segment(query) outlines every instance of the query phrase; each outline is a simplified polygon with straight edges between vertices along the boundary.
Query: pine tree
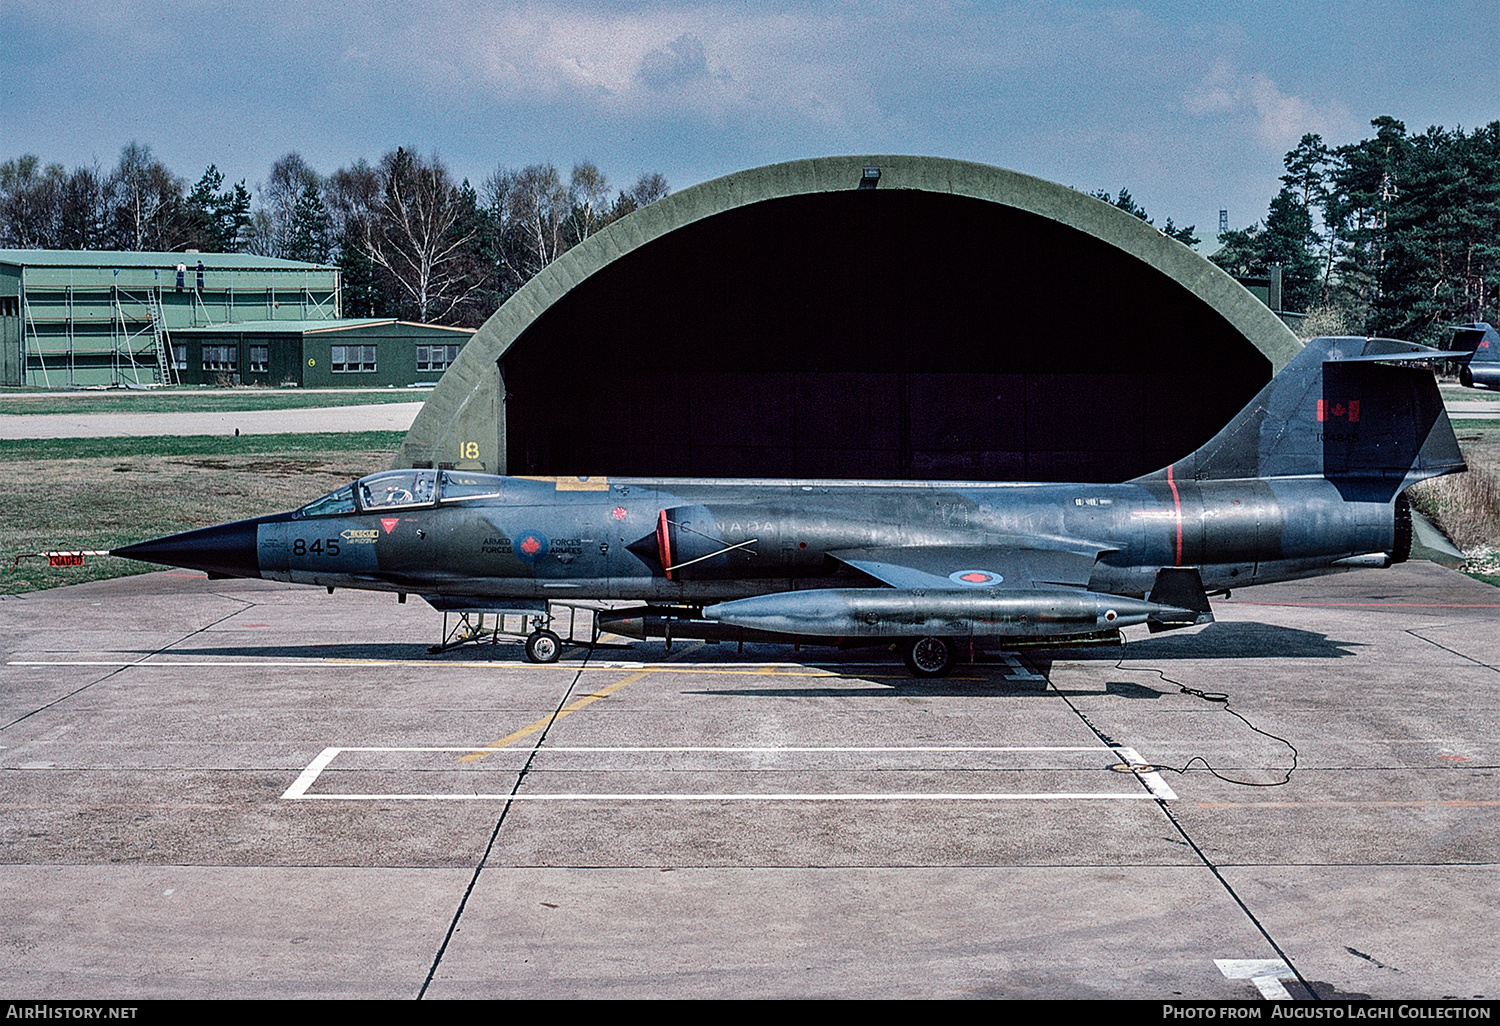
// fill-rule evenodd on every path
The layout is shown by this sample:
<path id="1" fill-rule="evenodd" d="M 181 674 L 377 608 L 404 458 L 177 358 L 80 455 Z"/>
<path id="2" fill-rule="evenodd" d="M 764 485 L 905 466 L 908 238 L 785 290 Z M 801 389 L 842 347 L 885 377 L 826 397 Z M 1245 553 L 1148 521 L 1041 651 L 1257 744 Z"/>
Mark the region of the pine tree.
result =
<path id="1" fill-rule="evenodd" d="M 287 240 L 284 256 L 289 259 L 325 264 L 329 259 L 331 244 L 331 219 L 317 187 L 311 183 L 306 183 L 299 195 L 288 227 Z"/>

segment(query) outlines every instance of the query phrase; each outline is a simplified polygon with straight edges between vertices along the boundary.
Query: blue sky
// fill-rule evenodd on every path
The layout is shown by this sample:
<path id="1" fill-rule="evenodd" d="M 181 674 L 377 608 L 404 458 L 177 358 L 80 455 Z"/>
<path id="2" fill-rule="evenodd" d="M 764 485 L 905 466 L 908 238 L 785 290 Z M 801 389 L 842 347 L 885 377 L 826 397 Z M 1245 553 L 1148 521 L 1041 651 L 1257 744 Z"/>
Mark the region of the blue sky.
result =
<path id="1" fill-rule="evenodd" d="M 1371 118 L 1390 113 L 1416 132 L 1433 125 L 1472 127 L 1500 119 L 1500 0 L 1325 0 L 1318 2 L 989 3 L 929 0 L 846 2 L 474 3 L 467 0 L 409 0 L 401 5 L 361 2 L 73 3 L 3 0 L 0 15 L 0 160 L 30 152 L 49 162 L 114 164 L 124 143 L 139 140 L 191 184 L 212 161 L 232 180 L 262 181 L 274 159 L 293 149 L 324 173 L 404 144 L 442 157 L 457 175 L 479 181 L 499 166 L 592 159 L 621 187 L 649 169 L 664 173 L 674 190 L 736 170 L 787 159 L 841 153 L 917 153 L 983 161 L 1088 190 L 1127 188 L 1156 217 L 1214 232 L 1221 206 L 1237 228 L 1260 218 L 1277 187 L 1282 155 L 1309 131 L 1336 145 L 1367 137 Z"/>

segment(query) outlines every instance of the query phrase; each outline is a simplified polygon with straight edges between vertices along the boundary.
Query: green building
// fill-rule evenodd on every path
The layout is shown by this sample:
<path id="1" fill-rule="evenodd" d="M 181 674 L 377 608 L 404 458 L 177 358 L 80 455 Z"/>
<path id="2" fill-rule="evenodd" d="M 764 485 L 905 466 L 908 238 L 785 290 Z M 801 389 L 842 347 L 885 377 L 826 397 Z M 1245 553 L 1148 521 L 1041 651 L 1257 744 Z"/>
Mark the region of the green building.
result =
<path id="1" fill-rule="evenodd" d="M 472 335 L 474 330 L 374 318 L 329 320 L 264 320 L 180 329 L 171 332 L 170 346 L 173 380 L 183 384 L 336 387 L 404 386 L 436 383 Z"/>
<path id="2" fill-rule="evenodd" d="M 332 321 L 340 318 L 340 270 L 336 267 L 245 254 L 150 252 L 0 250 L 0 384 L 62 386 L 175 383 L 166 349 L 175 330 L 251 321 Z"/>
<path id="3" fill-rule="evenodd" d="M 149 384 L 348 386 L 401 385 L 436 382 L 472 331 L 384 319 L 343 319 L 340 307 L 341 272 L 337 267 L 238 253 L 0 250 L 0 385 L 67 387 Z"/>

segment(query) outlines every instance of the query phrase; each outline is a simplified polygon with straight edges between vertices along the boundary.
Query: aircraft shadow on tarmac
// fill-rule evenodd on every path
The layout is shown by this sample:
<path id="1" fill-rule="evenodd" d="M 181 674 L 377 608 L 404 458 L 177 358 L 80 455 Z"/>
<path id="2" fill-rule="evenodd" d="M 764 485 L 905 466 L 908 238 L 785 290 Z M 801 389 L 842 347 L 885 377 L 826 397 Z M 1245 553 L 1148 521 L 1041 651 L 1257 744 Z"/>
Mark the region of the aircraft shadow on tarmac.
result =
<path id="1" fill-rule="evenodd" d="M 1149 659 L 1272 659 L 1295 658 L 1333 659 L 1356 655 L 1362 643 L 1337 640 L 1318 632 L 1265 623 L 1217 621 L 1193 633 L 1159 634 L 1129 641 L 1123 652 L 1127 662 Z M 1052 650 L 1046 653 L 1049 657 L 1070 660 L 1117 661 L 1122 651 L 1116 648 L 1099 648 L 1070 653 Z"/>
<path id="2" fill-rule="evenodd" d="M 1360 643 L 1332 639 L 1318 632 L 1256 622 L 1216 622 L 1190 634 L 1164 634 L 1130 641 L 1127 647 L 1066 650 L 1040 650 L 1023 654 L 1024 663 L 1046 675 L 1055 660 L 1117 663 L 1123 654 L 1127 669 L 1139 669 L 1138 663 L 1163 660 L 1230 660 L 1282 658 L 1335 659 L 1355 655 Z M 518 660 L 520 644 L 480 644 L 451 650 L 439 656 L 430 655 L 426 644 L 384 642 L 340 643 L 295 645 L 246 645 L 171 649 L 172 655 L 225 658 L 391 660 L 433 663 Z M 894 680 L 908 694 L 925 687 L 938 691 L 959 685 L 1000 687 L 999 693 L 1025 693 L 1032 689 L 1011 686 L 1031 683 L 990 679 L 1015 672 L 1011 666 L 986 653 L 979 663 L 956 668 L 954 677 L 930 683 L 908 677 L 899 660 L 892 659 L 890 669 L 872 673 L 850 667 L 850 676 Z M 821 664 L 836 671 L 837 663 L 826 659 L 831 650 L 806 649 L 790 660 L 780 653 L 777 660 Z M 660 658 L 657 644 L 632 645 L 630 657 L 648 661 Z M 764 663 L 765 651 L 744 654 L 746 666 Z M 709 650 L 719 660 L 732 660 L 731 650 L 717 646 Z M 558 665 L 575 665 L 582 660 L 574 654 Z M 763 688 L 745 692 L 764 695 L 773 693 Z M 847 689 L 828 692 L 847 695 Z"/>
<path id="3" fill-rule="evenodd" d="M 342 642 L 323 644 L 288 645 L 246 645 L 188 648 L 172 648 L 168 654 L 178 656 L 272 659 L 322 659 L 431 662 L 435 665 L 454 661 L 456 655 L 462 661 L 494 661 L 519 658 L 520 644 L 475 646 L 446 653 L 441 656 L 430 655 L 426 644 L 387 642 L 357 643 Z"/>

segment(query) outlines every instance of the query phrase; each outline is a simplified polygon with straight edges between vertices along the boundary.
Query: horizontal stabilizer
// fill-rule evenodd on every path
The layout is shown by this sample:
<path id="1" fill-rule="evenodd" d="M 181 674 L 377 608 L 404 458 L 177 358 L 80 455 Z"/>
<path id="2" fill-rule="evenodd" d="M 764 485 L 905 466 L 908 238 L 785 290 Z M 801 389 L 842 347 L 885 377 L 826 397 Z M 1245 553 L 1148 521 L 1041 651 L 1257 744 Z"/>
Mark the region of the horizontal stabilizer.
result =
<path id="1" fill-rule="evenodd" d="M 1452 326 L 1453 335 L 1448 349 L 1444 355 L 1452 359 L 1464 359 L 1475 363 L 1500 362 L 1500 332 L 1486 322 L 1476 322 L 1471 324 Z"/>

